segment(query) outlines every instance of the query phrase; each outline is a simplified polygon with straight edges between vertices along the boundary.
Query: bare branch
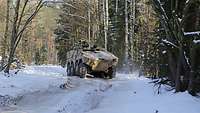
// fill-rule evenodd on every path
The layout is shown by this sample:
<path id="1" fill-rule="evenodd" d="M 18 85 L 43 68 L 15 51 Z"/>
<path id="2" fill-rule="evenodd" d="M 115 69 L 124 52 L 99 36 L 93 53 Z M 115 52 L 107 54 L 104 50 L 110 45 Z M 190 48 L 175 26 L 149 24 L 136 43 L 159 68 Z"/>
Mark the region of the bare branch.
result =
<path id="1" fill-rule="evenodd" d="M 35 10 L 32 14 L 31 16 L 30 14 L 30 16 L 26 21 L 24 25 L 17 35 L 17 40 L 15 44 L 14 48 L 16 48 L 20 41 L 23 33 L 25 29 L 26 29 L 28 25 L 33 19 L 37 14 L 39 11 L 43 6 L 44 3 L 46 3 L 42 1 L 44 0 L 40 0 L 40 1 L 35 9 Z"/>
<path id="2" fill-rule="evenodd" d="M 22 9 L 20 17 L 18 23 L 17 28 L 17 32 L 19 28 L 22 20 L 22 18 L 24 14 L 26 6 L 27 6 L 28 0 L 25 0 L 25 2 Z"/>

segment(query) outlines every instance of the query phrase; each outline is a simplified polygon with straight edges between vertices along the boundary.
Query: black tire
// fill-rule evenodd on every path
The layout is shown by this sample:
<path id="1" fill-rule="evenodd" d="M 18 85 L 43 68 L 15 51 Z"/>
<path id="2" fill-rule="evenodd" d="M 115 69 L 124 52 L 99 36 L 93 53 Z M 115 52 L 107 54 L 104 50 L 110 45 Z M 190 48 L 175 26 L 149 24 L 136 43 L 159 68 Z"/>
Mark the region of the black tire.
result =
<path id="1" fill-rule="evenodd" d="M 112 78 L 115 78 L 116 76 L 116 68 L 113 68 Z"/>
<path id="2" fill-rule="evenodd" d="M 88 71 L 87 67 L 82 63 L 80 65 L 80 73 L 79 71 L 80 75 L 79 73 L 80 77 L 81 78 L 85 78 Z"/>
<path id="3" fill-rule="evenodd" d="M 78 63 L 77 75 L 80 76 L 81 74 L 81 70 L 82 60 L 79 60 Z"/>
<path id="4" fill-rule="evenodd" d="M 115 68 L 111 67 L 108 69 L 107 76 L 110 80 L 111 79 L 116 77 L 116 72 Z"/>
<path id="5" fill-rule="evenodd" d="M 79 71 L 80 73 L 79 69 L 80 67 L 78 61 L 76 61 L 75 66 L 75 75 L 79 75 Z"/>
<path id="6" fill-rule="evenodd" d="M 67 76 L 70 76 L 71 74 L 71 66 L 69 62 L 67 65 Z"/>
<path id="7" fill-rule="evenodd" d="M 74 76 L 75 74 L 75 65 L 73 61 L 72 64 L 72 75 L 70 76 Z"/>
<path id="8" fill-rule="evenodd" d="M 69 69 L 69 73 L 68 76 L 73 76 L 75 72 L 74 65 L 73 61 L 72 63 L 71 61 Z"/>

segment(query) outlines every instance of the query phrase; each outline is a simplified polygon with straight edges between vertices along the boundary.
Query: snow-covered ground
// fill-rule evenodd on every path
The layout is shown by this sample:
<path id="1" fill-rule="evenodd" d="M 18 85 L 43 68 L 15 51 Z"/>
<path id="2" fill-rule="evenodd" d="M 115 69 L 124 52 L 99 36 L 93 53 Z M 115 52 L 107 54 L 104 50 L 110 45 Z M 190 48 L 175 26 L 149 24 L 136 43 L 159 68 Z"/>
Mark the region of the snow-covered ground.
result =
<path id="1" fill-rule="evenodd" d="M 164 87 L 162 87 L 161 94 L 157 95 L 157 88 L 153 84 L 149 84 L 151 81 L 148 79 L 143 77 L 139 77 L 131 75 L 128 75 L 118 74 L 118 80 L 112 82 L 113 86 L 105 95 L 104 99 L 98 107 L 99 108 L 90 111 L 87 113 L 141 113 L 200 113 L 200 99 L 195 97 L 193 97 L 186 92 L 182 93 L 173 93 L 173 91 L 166 91 Z M 124 79 L 124 76 L 133 76 L 126 79 Z M 121 80 L 120 78 L 119 76 L 121 76 Z"/>
<path id="2" fill-rule="evenodd" d="M 81 79 L 77 77 L 66 77 L 65 69 L 58 66 L 31 66 L 27 67 L 16 75 L 11 76 L 8 78 L 3 76 L 3 73 L 0 74 L 0 113 L 123 113 L 189 113 L 200 113 L 200 99 L 195 97 L 190 96 L 187 92 L 183 93 L 173 93 L 173 91 L 166 91 L 162 87 L 161 94 L 157 95 L 157 88 L 150 84 L 150 80 L 146 78 L 142 77 L 138 77 L 138 72 L 131 74 L 117 74 L 116 78 L 112 80 L 94 79 Z M 68 83 L 67 89 L 62 89 L 58 87 L 64 83 Z"/>
<path id="3" fill-rule="evenodd" d="M 17 75 L 11 74 L 13 76 L 7 77 L 3 76 L 3 73 L 0 74 L 0 113 L 83 113 L 95 108 L 96 108 L 103 97 L 103 93 L 111 87 L 111 86 L 107 81 L 103 81 L 98 79 L 83 79 L 76 77 L 66 77 L 65 69 L 61 67 L 57 66 L 30 66 L 32 67 L 27 67 L 23 70 L 18 73 Z M 60 85 L 64 83 L 68 83 L 67 88 L 61 90 Z"/>

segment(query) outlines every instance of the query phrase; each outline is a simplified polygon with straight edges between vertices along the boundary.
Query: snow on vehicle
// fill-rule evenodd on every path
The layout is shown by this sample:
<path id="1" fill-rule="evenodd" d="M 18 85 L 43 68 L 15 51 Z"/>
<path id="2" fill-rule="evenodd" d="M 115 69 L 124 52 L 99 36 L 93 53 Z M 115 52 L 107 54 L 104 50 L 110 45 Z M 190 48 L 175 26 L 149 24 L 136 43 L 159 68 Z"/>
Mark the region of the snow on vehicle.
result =
<path id="1" fill-rule="evenodd" d="M 91 48 L 76 48 L 68 52 L 67 53 L 67 72 L 68 76 L 77 75 L 81 77 L 84 77 L 88 75 L 93 75 L 91 76 L 97 77 L 95 76 L 106 78 L 114 78 L 116 73 L 116 66 L 118 62 L 118 58 L 114 55 L 111 53 L 107 51 L 102 49 L 98 49 L 95 47 Z"/>

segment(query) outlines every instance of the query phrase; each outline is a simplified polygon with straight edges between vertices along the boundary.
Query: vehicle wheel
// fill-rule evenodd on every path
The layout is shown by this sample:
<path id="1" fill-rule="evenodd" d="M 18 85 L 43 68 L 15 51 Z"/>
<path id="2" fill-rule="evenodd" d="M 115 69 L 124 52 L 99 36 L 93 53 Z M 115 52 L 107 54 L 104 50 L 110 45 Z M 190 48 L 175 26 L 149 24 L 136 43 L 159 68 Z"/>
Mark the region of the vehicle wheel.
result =
<path id="1" fill-rule="evenodd" d="M 88 71 L 87 67 L 83 64 L 80 64 L 80 74 L 79 74 L 81 78 L 85 78 Z"/>
<path id="2" fill-rule="evenodd" d="M 71 74 L 71 66 L 69 62 L 67 65 L 67 76 L 70 76 Z"/>
<path id="3" fill-rule="evenodd" d="M 74 69 L 72 64 L 70 67 L 70 75 L 68 76 L 73 76 L 74 74 Z"/>
<path id="4" fill-rule="evenodd" d="M 115 78 L 116 76 L 116 68 L 113 68 L 112 78 Z"/>
<path id="5" fill-rule="evenodd" d="M 80 76 L 81 74 L 81 73 L 82 61 L 81 63 L 79 60 L 78 64 L 77 68 L 78 66 L 77 71 L 77 75 Z"/>
<path id="6" fill-rule="evenodd" d="M 111 66 L 108 70 L 108 71 L 107 75 L 109 79 L 115 78 L 116 76 L 116 70 L 112 67 Z"/>
<path id="7" fill-rule="evenodd" d="M 75 64 L 75 75 L 79 75 L 79 71 L 80 73 L 79 69 L 80 67 L 77 61 Z"/>
<path id="8" fill-rule="evenodd" d="M 70 69 L 70 76 L 73 76 L 75 73 L 75 69 L 74 64 L 75 63 L 71 62 Z"/>
<path id="9" fill-rule="evenodd" d="M 109 73 L 101 72 L 99 77 L 102 78 L 106 79 L 106 77 L 107 79 L 109 75 L 107 74 Z"/>

